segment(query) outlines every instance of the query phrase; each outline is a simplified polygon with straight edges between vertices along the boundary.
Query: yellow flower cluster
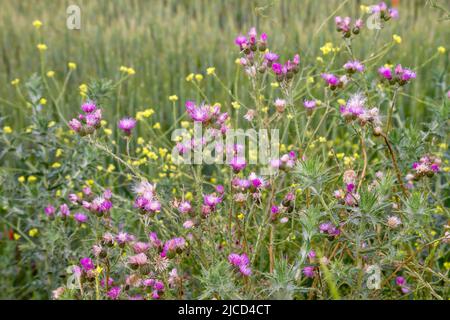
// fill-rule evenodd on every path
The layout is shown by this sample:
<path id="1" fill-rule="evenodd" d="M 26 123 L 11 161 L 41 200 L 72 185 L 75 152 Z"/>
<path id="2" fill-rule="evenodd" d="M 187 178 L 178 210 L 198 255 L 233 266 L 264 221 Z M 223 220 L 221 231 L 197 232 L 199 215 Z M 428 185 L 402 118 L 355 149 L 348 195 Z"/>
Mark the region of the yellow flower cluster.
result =
<path id="1" fill-rule="evenodd" d="M 332 42 L 326 42 L 324 46 L 320 47 L 320 49 L 323 55 L 327 55 L 332 52 L 332 53 L 336 53 L 340 51 L 340 48 L 336 47 L 334 47 Z"/>
<path id="2" fill-rule="evenodd" d="M 194 80 L 194 79 L 198 82 L 199 82 L 203 80 L 203 75 L 201 74 L 197 74 L 191 73 L 186 77 L 186 81 L 190 82 Z"/>
<path id="3" fill-rule="evenodd" d="M 130 67 L 122 66 L 120 66 L 119 71 L 125 73 L 127 73 L 129 75 L 134 75 L 136 73 L 134 69 Z"/>
<path id="4" fill-rule="evenodd" d="M 84 97 L 88 96 L 87 95 L 88 90 L 88 86 L 85 84 L 81 84 L 79 87 L 79 91 L 81 96 Z"/>
<path id="5" fill-rule="evenodd" d="M 39 44 L 36 46 L 38 50 L 42 52 L 48 49 L 48 47 L 44 44 Z"/>
<path id="6" fill-rule="evenodd" d="M 144 118 L 148 118 L 152 116 L 155 112 L 152 108 L 148 108 L 143 111 L 138 111 L 136 114 L 136 120 L 142 120 Z"/>
<path id="7" fill-rule="evenodd" d="M 37 181 L 37 177 L 36 177 L 32 175 L 31 175 L 27 178 L 23 177 L 25 176 L 21 176 L 18 178 L 18 182 L 23 183 L 26 181 L 29 183 L 33 183 Z"/>

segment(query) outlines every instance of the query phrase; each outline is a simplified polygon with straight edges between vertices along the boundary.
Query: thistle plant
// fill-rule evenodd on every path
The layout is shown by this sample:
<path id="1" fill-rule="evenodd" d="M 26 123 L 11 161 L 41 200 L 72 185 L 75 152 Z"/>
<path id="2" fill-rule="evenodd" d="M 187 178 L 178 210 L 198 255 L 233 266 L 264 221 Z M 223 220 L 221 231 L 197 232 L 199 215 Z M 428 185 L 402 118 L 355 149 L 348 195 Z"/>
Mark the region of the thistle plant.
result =
<path id="1" fill-rule="evenodd" d="M 77 64 L 68 63 L 62 84 L 57 82 L 46 63 L 47 46 L 39 43 L 40 69 L 22 85 L 16 82 L 17 102 L 8 102 L 30 110 L 24 132 L 15 132 L 8 124 L 8 115 L 0 117 L 0 158 L 4 164 L 0 169 L 1 253 L 14 260 L 17 279 L 4 285 L 8 295 L 23 298 L 86 299 L 414 299 L 448 299 L 448 244 L 450 240 L 448 201 L 448 94 L 442 86 L 436 89 L 437 94 L 428 98 L 427 106 L 433 110 L 431 119 L 416 131 L 398 111 L 399 97 L 417 99 L 411 87 L 419 76 L 414 67 L 404 68 L 401 61 L 390 62 L 389 54 L 398 41 L 394 40 L 365 55 L 357 54 L 354 46 L 368 37 L 362 18 L 334 17 L 341 44 L 323 46 L 323 57 L 314 60 L 300 49 L 296 55 L 286 55 L 283 48 L 272 47 L 270 30 L 261 34 L 255 27 L 235 38 L 236 83 L 226 83 L 215 68 L 204 66 L 206 74 L 188 74 L 185 85 L 194 89 L 194 96 L 169 96 L 169 117 L 158 119 L 151 107 L 131 115 L 122 108 L 121 90 L 138 71 L 122 65 L 114 79 L 95 80 L 79 86 L 80 101 L 66 99 L 72 73 L 77 72 Z M 279 153 L 268 155 L 266 162 L 255 161 L 267 154 L 260 150 L 255 154 L 245 148 L 252 138 L 228 141 L 230 132 L 238 129 L 260 130 L 256 139 L 271 139 L 279 132 L 279 141 L 273 144 Z M 396 10 L 381 3 L 368 8 L 367 13 L 379 13 L 385 23 L 395 24 L 394 19 L 401 18 Z M 206 94 L 204 76 L 221 87 L 228 99 L 218 102 Z M 205 163 L 203 155 L 210 145 L 216 158 L 221 154 L 229 161 Z M 373 268 L 380 271 L 375 287 L 368 284 Z M 198 137 L 195 132 L 199 126 L 209 134 Z M 271 133 L 264 138 L 261 129 Z"/>

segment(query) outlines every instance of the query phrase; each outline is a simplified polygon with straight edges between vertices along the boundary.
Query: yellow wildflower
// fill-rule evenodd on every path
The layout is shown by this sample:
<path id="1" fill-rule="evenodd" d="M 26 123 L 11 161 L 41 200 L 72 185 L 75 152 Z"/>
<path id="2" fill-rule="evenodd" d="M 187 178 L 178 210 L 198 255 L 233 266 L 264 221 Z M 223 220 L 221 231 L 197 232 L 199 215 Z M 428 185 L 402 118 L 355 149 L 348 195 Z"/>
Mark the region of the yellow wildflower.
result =
<path id="1" fill-rule="evenodd" d="M 206 69 L 207 75 L 211 75 L 215 74 L 215 69 L 214 67 L 210 67 Z"/>
<path id="2" fill-rule="evenodd" d="M 193 80 L 195 75 L 193 74 L 195 73 L 191 73 L 187 76 L 186 77 L 186 81 L 190 82 L 191 81 Z"/>
<path id="3" fill-rule="evenodd" d="M 9 126 L 4 126 L 3 128 L 3 132 L 6 134 L 11 134 L 13 131 L 11 127 Z"/>
<path id="4" fill-rule="evenodd" d="M 76 63 L 72 62 L 68 62 L 68 66 L 69 70 L 75 70 L 77 67 Z"/>
<path id="5" fill-rule="evenodd" d="M 203 75 L 201 74 L 196 74 L 195 77 L 195 79 L 199 82 L 203 80 Z"/>
<path id="6" fill-rule="evenodd" d="M 400 44 L 402 42 L 402 38 L 399 36 L 400 35 L 394 34 L 392 38 L 394 39 L 392 40 L 398 44 Z"/>
<path id="7" fill-rule="evenodd" d="M 189 201 L 191 201 L 193 199 L 193 195 L 192 192 L 187 192 L 185 196 L 185 199 Z"/>
<path id="8" fill-rule="evenodd" d="M 34 228 L 30 229 L 28 233 L 30 237 L 34 237 L 38 234 L 38 230 L 37 228 Z"/>
<path id="9" fill-rule="evenodd" d="M 41 98 L 39 101 L 40 105 L 46 105 L 47 101 L 45 98 Z"/>
<path id="10" fill-rule="evenodd" d="M 43 51 L 47 50 L 48 47 L 44 44 L 39 44 L 36 46 L 39 51 Z"/>
<path id="11" fill-rule="evenodd" d="M 345 105 L 346 103 L 347 102 L 343 99 L 338 99 L 337 101 L 339 105 Z"/>
<path id="12" fill-rule="evenodd" d="M 37 177 L 36 177 L 32 175 L 28 177 L 27 180 L 29 183 L 33 183 L 37 181 Z"/>
<path id="13" fill-rule="evenodd" d="M 51 78 L 54 77 L 55 73 L 55 72 L 51 70 L 46 73 L 47 77 Z"/>
<path id="14" fill-rule="evenodd" d="M 174 102 L 178 100 L 178 96 L 176 95 L 173 95 L 169 96 L 168 100 L 169 98 L 169 102 L 170 101 Z"/>
<path id="15" fill-rule="evenodd" d="M 53 163 L 51 167 L 54 168 L 60 168 L 61 166 L 62 165 L 58 162 L 54 162 L 56 163 Z"/>
<path id="16" fill-rule="evenodd" d="M 153 127 L 155 129 L 160 129 L 161 127 L 160 123 L 158 122 L 154 124 Z"/>
<path id="17" fill-rule="evenodd" d="M 439 46 L 437 49 L 438 53 L 443 54 L 447 53 L 446 52 L 446 48 L 442 46 Z"/>
<path id="18" fill-rule="evenodd" d="M 39 20 L 34 20 L 33 22 L 33 26 L 37 29 L 38 29 L 42 26 L 42 22 Z"/>
<path id="19" fill-rule="evenodd" d="M 20 79 L 17 78 L 11 81 L 11 85 L 16 86 L 20 83 Z"/>

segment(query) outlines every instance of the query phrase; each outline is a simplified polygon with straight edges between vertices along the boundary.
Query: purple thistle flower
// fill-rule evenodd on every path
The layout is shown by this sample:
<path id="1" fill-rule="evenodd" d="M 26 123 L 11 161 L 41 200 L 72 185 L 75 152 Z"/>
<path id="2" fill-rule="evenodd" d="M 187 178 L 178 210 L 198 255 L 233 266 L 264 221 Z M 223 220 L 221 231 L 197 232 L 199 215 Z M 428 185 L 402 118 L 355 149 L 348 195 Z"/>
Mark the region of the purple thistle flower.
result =
<path id="1" fill-rule="evenodd" d="M 178 208 L 179 212 L 183 214 L 189 213 L 192 209 L 192 206 L 190 202 L 188 201 L 183 201 L 179 204 Z"/>
<path id="2" fill-rule="evenodd" d="M 89 101 L 82 104 L 81 109 L 86 113 L 90 113 L 96 110 L 97 107 L 94 102 Z"/>
<path id="3" fill-rule="evenodd" d="M 213 208 L 218 204 L 222 202 L 222 198 L 217 196 L 213 193 L 214 194 L 210 194 L 204 195 L 204 203 L 205 205 L 210 207 Z"/>
<path id="4" fill-rule="evenodd" d="M 153 247 L 159 247 L 161 246 L 161 242 L 158 237 L 156 233 L 157 232 L 152 232 L 149 234 L 150 244 Z"/>
<path id="5" fill-rule="evenodd" d="M 303 268 L 303 273 L 305 276 L 306 277 L 310 278 L 314 278 L 315 274 L 315 270 L 313 266 L 307 266 Z"/>
<path id="6" fill-rule="evenodd" d="M 236 157 L 233 157 L 230 163 L 230 165 L 235 173 L 237 173 L 243 170 L 246 166 L 246 162 L 244 158 L 235 156 Z"/>
<path id="7" fill-rule="evenodd" d="M 280 57 L 276 54 L 271 52 L 269 52 L 264 55 L 265 60 L 271 63 L 272 63 L 276 62 L 279 58 Z"/>
<path id="8" fill-rule="evenodd" d="M 60 213 L 62 217 L 65 217 L 70 216 L 70 210 L 67 204 L 62 204 L 60 207 Z"/>
<path id="9" fill-rule="evenodd" d="M 49 217 L 53 217 L 56 211 L 56 210 L 52 205 L 48 205 L 48 206 L 44 208 L 44 210 L 45 214 Z"/>
<path id="10" fill-rule="evenodd" d="M 228 260 L 231 265 L 238 268 L 242 275 L 247 276 L 251 275 L 252 272 L 250 267 L 249 266 L 250 261 L 247 255 L 244 253 L 240 255 L 236 253 L 232 253 L 228 256 Z"/>
<path id="11" fill-rule="evenodd" d="M 316 106 L 316 101 L 314 100 L 305 100 L 303 104 L 306 109 L 309 110 L 313 110 Z"/>
<path id="12" fill-rule="evenodd" d="M 82 267 L 86 272 L 94 269 L 95 267 L 95 266 L 90 258 L 86 257 L 80 259 L 80 263 Z"/>
<path id="13" fill-rule="evenodd" d="M 80 131 L 82 127 L 82 123 L 76 119 L 73 119 L 69 121 L 69 125 L 72 130 L 76 132 L 79 132 Z"/>
<path id="14" fill-rule="evenodd" d="M 133 251 L 137 254 L 141 253 L 145 253 L 150 248 L 150 244 L 145 242 L 137 242 L 133 244 Z"/>
<path id="15" fill-rule="evenodd" d="M 88 218 L 85 214 L 81 213 L 75 213 L 74 215 L 74 219 L 79 223 L 83 223 L 87 222 Z"/>
<path id="16" fill-rule="evenodd" d="M 140 253 L 133 256 L 130 256 L 128 259 L 128 263 L 133 266 L 141 266 L 147 264 L 148 260 L 147 256 L 143 253 Z"/>
<path id="17" fill-rule="evenodd" d="M 129 135 L 131 134 L 131 130 L 136 126 L 136 121 L 134 118 L 128 117 L 120 120 L 118 124 L 119 129 L 120 129 L 125 132 L 125 134 Z"/>
<path id="18" fill-rule="evenodd" d="M 336 76 L 332 74 L 326 73 L 324 73 L 320 76 L 324 79 L 328 86 L 332 87 L 330 88 L 335 88 L 341 84 L 341 83 L 340 79 Z"/>
<path id="19" fill-rule="evenodd" d="M 114 300 L 118 299 L 118 296 L 119 298 L 121 292 L 121 288 L 119 287 L 114 287 L 110 289 L 107 294 L 109 298 L 113 299 Z"/>
<path id="20" fill-rule="evenodd" d="M 346 63 L 345 63 L 343 67 L 350 73 L 361 72 L 365 71 L 364 70 L 364 65 L 360 62 L 357 60 L 351 60 Z"/>
<path id="21" fill-rule="evenodd" d="M 282 66 L 280 63 L 273 63 L 272 68 L 273 72 L 277 75 L 281 75 L 283 73 Z"/>
<path id="22" fill-rule="evenodd" d="M 380 67 L 378 70 L 379 75 L 388 80 L 391 80 L 392 78 L 392 72 L 391 68 L 383 66 L 384 67 Z"/>
<path id="23" fill-rule="evenodd" d="M 239 46 L 241 50 L 246 46 L 247 42 L 247 38 L 245 36 L 241 35 L 239 35 L 235 40 L 235 44 Z"/>

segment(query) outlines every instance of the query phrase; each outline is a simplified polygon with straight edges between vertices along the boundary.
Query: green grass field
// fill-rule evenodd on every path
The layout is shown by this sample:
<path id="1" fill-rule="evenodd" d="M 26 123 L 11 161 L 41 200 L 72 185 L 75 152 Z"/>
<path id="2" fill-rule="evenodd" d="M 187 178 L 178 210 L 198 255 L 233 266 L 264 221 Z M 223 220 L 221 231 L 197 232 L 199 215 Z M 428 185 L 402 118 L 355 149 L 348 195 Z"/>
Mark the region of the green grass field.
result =
<path id="1" fill-rule="evenodd" d="M 65 116 L 78 107 L 78 86 L 96 78 L 111 78 L 116 76 L 121 65 L 131 66 L 136 69 L 136 75 L 122 88 L 122 94 L 110 104 L 132 115 L 139 109 L 151 107 L 155 109 L 164 127 L 170 119 L 172 108 L 167 96 L 174 94 L 180 96 L 180 102 L 189 98 L 195 98 L 195 91 L 184 79 L 191 72 L 204 74 L 207 67 L 216 66 L 217 73 L 227 85 L 232 85 L 237 70 L 234 61 L 237 56 L 233 41 L 235 36 L 254 26 L 268 33 L 273 48 L 287 56 L 299 51 L 303 62 L 310 64 L 321 54 L 320 47 L 327 42 L 338 42 L 339 35 L 334 29 L 333 19 L 335 15 L 346 14 L 353 16 L 360 14 L 360 4 L 370 4 L 359 1 L 315 1 L 311 0 L 287 1 L 128 1 L 124 2 L 108 1 L 80 1 L 81 15 L 81 30 L 67 30 L 66 25 L 66 8 L 68 4 L 64 1 L 44 1 L 32 2 L 1 0 L 0 37 L 1 41 L 0 80 L 0 97 L 9 100 L 15 100 L 15 93 L 9 86 L 10 80 L 25 78 L 39 70 L 39 56 L 35 45 L 41 41 L 48 46 L 46 66 L 55 72 L 62 82 L 68 61 L 75 61 L 79 67 L 71 78 L 63 112 Z M 439 88 L 445 90 L 449 64 L 448 54 L 420 68 L 420 64 L 435 54 L 438 45 L 446 45 L 450 36 L 448 21 L 442 20 L 445 12 L 425 1 L 399 1 L 399 9 L 402 18 L 394 24 L 388 24 L 377 40 L 377 31 L 365 30 L 373 36 L 373 42 L 358 42 L 354 49 L 357 56 L 364 56 L 379 44 L 386 43 L 394 32 L 402 37 L 402 42 L 398 48 L 391 50 L 382 63 L 397 61 L 416 70 L 418 74 L 417 81 L 408 89 L 414 92 L 416 97 L 435 97 Z M 400 110 L 413 120 L 420 119 L 426 114 L 423 101 L 405 98 L 400 100 Z M 232 102 L 215 81 L 205 83 L 205 93 L 224 104 Z M 16 124 L 23 124 L 23 113 L 19 110 L 12 113 L 9 106 L 0 103 L 0 111 Z M 33 29 L 32 21 L 39 18 L 44 24 L 40 34 Z M 108 120 L 117 120 L 117 108 L 106 111 Z"/>

